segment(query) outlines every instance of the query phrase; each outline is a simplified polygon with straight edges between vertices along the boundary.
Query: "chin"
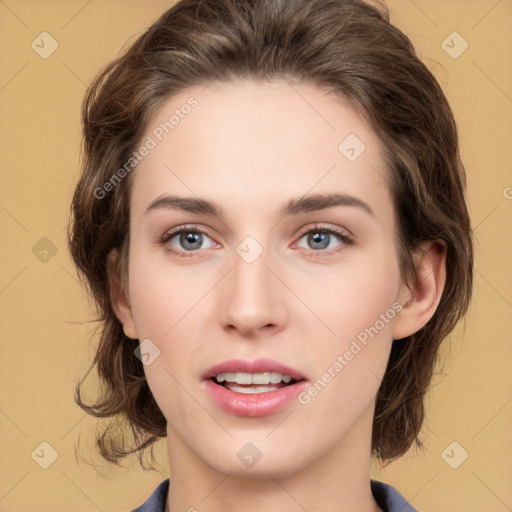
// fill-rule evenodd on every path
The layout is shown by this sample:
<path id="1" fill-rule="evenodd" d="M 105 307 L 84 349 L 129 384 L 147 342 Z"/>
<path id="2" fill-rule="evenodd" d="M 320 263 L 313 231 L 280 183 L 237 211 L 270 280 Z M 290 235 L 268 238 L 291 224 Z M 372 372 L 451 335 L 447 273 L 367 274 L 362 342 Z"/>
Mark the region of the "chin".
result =
<path id="1" fill-rule="evenodd" d="M 219 445 L 218 449 L 213 451 L 209 450 L 205 453 L 196 452 L 203 462 L 216 471 L 235 478 L 246 479 L 267 480 L 274 477 L 281 478 L 294 474 L 308 465 L 308 458 L 312 463 L 313 453 L 308 457 L 304 450 L 303 442 L 300 446 L 290 446 L 286 447 L 264 440 L 259 441 L 252 435 L 253 442 L 245 440 L 241 442 L 233 441 Z M 245 439 L 252 439 L 248 435 Z"/>
<path id="2" fill-rule="evenodd" d="M 211 467 L 217 471 L 224 474 L 229 475 L 234 478 L 238 478 L 244 480 L 268 480 L 274 478 L 283 478 L 294 474 L 302 469 L 297 465 L 297 461 L 292 457 L 285 459 L 280 453 L 279 456 L 262 458 L 255 464 L 251 467 L 246 467 L 240 462 L 235 462 L 231 459 L 226 461 L 220 465 L 218 460 Z"/>

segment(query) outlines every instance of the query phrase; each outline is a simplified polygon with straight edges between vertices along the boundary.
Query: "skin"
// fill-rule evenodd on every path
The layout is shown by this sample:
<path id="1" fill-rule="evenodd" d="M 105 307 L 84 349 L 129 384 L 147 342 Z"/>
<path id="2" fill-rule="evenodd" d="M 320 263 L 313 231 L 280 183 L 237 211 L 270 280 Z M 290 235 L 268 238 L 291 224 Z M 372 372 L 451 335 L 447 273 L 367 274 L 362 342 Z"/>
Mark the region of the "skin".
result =
<path id="1" fill-rule="evenodd" d="M 370 489 L 371 435 L 376 395 L 385 370 L 393 339 L 401 339 L 417 331 L 432 317 L 439 302 L 446 277 L 445 253 L 437 243 L 428 243 L 414 257 L 421 280 L 416 289 L 410 289 L 401 281 L 394 237 L 395 219 L 378 137 L 356 111 L 314 85 L 247 81 L 190 88 L 169 100 L 149 123 L 145 138 L 193 95 L 199 103 L 140 163 L 132 175 L 128 290 L 123 290 L 111 272 L 112 302 L 127 336 L 141 340 L 149 338 L 160 350 L 160 356 L 144 368 L 151 391 L 168 422 L 167 435 L 171 480 L 166 512 L 194 509 L 212 512 L 243 511 L 379 511 Z M 249 359 L 272 358 L 299 370 L 314 384 L 350 346 L 357 335 L 372 325 L 396 303 L 404 307 L 306 406 L 297 401 L 279 414 L 258 418 L 238 417 L 220 410 L 204 391 L 200 375 L 214 364 L 234 358 Z M 290 200 L 308 194 L 328 194 L 333 192 L 351 194 L 370 205 L 373 215 L 356 206 L 339 206 L 283 217 L 278 211 Z M 160 208 L 144 213 L 154 200 L 166 194 L 203 198 L 218 204 L 224 217 Z M 163 245 L 158 242 L 172 229 L 191 224 L 207 234 L 188 252 L 177 234 Z M 337 149 L 348 134 L 356 134 L 367 148 L 353 163 Z M 237 254 L 236 247 L 250 235 L 264 248 L 262 254 L 250 264 Z M 247 442 L 255 444 L 263 456 L 253 467 L 245 468 L 236 455 Z M 332 228 L 351 238 L 351 245 L 331 234 L 327 249 L 307 235 L 321 232 Z M 169 249 L 188 253 L 188 258 L 175 255 Z"/>

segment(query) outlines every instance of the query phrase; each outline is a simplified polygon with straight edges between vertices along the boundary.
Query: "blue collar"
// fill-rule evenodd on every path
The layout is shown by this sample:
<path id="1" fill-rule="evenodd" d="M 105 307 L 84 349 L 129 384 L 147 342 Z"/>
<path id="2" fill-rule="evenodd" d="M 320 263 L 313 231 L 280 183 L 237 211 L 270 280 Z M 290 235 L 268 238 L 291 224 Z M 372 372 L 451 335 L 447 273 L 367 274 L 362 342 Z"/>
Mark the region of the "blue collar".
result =
<path id="1" fill-rule="evenodd" d="M 390 485 L 376 480 L 370 480 L 371 490 L 375 500 L 381 509 L 385 512 L 418 512 L 397 490 Z M 168 478 L 161 482 L 146 501 L 131 512 L 165 512 L 165 504 L 170 484 L 170 479 Z"/>

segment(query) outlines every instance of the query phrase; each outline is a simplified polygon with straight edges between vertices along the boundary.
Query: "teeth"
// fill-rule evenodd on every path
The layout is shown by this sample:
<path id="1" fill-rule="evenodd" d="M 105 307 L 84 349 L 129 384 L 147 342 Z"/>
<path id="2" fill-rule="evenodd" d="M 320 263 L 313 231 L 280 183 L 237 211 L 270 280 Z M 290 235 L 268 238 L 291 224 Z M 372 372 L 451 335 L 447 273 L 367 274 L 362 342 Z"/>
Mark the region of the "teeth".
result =
<path id="1" fill-rule="evenodd" d="M 266 372 L 262 373 L 259 373 L 250 375 L 252 379 L 251 383 L 254 384 L 260 384 L 262 385 L 269 384 L 270 380 L 270 372 Z"/>
<path id="2" fill-rule="evenodd" d="M 282 382 L 287 383 L 291 382 L 291 377 L 288 375 L 284 375 L 278 372 L 248 373 L 239 372 L 237 373 L 232 373 L 226 372 L 215 376 L 218 383 L 225 382 L 234 383 L 242 385 L 250 385 L 255 384 L 260 385 L 273 384 L 277 384 Z"/>
<path id="3" fill-rule="evenodd" d="M 261 385 L 253 387 L 241 387 L 230 383 L 225 386 L 231 391 L 244 394 L 255 394 L 268 392 L 273 391 L 280 388 L 274 385 L 264 386 L 266 385 Z"/>

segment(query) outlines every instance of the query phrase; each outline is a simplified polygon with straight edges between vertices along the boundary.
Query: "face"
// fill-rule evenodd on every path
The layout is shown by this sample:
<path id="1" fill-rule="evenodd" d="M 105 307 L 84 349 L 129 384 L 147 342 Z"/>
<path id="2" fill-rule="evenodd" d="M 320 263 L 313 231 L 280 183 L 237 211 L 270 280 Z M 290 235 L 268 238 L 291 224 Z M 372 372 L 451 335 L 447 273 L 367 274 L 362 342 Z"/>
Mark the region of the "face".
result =
<path id="1" fill-rule="evenodd" d="M 332 453 L 355 453 L 357 447 L 367 454 L 376 395 L 386 366 L 403 295 L 394 236 L 395 219 L 378 137 L 353 109 L 313 85 L 277 82 L 213 83 L 207 88 L 190 88 L 168 101 L 151 120 L 144 138 L 150 149 L 133 172 L 130 217 L 129 296 L 131 309 L 124 321 L 125 332 L 144 343 L 150 363 L 144 366 L 149 386 L 168 423 L 169 453 L 183 453 L 223 473 L 257 476 L 290 474 Z"/>

